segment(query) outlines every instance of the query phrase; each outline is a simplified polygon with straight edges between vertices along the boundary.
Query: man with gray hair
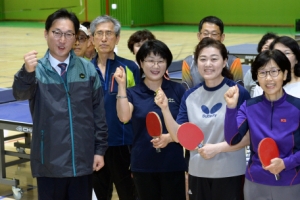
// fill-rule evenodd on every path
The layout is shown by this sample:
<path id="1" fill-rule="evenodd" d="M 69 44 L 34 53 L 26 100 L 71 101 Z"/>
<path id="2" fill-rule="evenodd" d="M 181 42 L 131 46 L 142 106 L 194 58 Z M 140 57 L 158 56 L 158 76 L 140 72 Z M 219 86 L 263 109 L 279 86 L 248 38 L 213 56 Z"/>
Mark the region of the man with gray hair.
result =
<path id="1" fill-rule="evenodd" d="M 123 67 L 126 73 L 126 87 L 132 87 L 139 83 L 140 79 L 139 67 L 132 61 L 117 56 L 114 50 L 120 39 L 120 32 L 121 26 L 119 21 L 109 16 L 105 15 L 104 16 L 100 16 L 93 20 L 90 26 L 92 41 L 98 53 L 91 61 L 94 65 L 99 75 L 104 93 L 104 99 L 108 129 L 108 148 L 104 157 L 105 165 L 101 170 L 94 174 L 94 190 L 98 199 L 99 200 L 105 200 L 110 199 L 111 191 L 111 182 L 114 183 L 120 200 L 136 200 L 135 191 L 130 169 L 130 151 L 133 138 L 133 134 L 131 122 L 123 123 L 118 119 L 116 108 L 116 98 L 128 98 L 125 96 L 117 96 L 118 85 L 112 76 L 118 67 Z"/>

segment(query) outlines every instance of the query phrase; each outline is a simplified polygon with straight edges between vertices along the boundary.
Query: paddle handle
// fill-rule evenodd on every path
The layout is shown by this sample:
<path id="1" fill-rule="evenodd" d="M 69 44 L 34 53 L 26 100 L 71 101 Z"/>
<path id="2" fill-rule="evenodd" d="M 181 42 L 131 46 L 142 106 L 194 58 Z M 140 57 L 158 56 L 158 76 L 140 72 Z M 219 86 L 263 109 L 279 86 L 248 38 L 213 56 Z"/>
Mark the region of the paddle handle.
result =
<path id="1" fill-rule="evenodd" d="M 275 177 L 276 181 L 280 180 L 280 175 L 279 174 L 275 174 Z"/>
<path id="2" fill-rule="evenodd" d="M 200 143 L 198 146 L 198 148 L 202 148 L 204 146 L 203 143 Z"/>
<path id="3" fill-rule="evenodd" d="M 160 153 L 161 151 L 161 149 L 160 148 L 156 148 L 156 153 Z M 153 137 L 153 139 L 157 138 L 158 137 Z"/>

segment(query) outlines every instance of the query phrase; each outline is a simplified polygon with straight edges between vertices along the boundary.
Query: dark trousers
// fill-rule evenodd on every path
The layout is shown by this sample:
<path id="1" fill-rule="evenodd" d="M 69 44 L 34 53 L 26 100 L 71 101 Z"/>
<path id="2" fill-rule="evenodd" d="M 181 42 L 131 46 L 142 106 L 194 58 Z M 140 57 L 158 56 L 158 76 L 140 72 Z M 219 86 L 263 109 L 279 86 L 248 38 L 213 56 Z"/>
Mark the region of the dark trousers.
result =
<path id="1" fill-rule="evenodd" d="M 138 194 L 139 200 L 186 200 L 185 189 L 185 171 L 179 171 L 177 172 L 169 172 L 151 173 L 133 172 L 133 177 L 136 188 Z"/>
<path id="2" fill-rule="evenodd" d="M 93 184 L 94 190 L 98 200 L 110 200 L 112 191 L 112 183 L 114 183 L 120 200 L 136 200 L 135 189 L 133 181 L 131 176 L 130 165 L 130 146 L 125 145 L 123 146 L 112 146 L 108 147 L 104 157 L 105 164 L 103 168 L 93 174 Z"/>
<path id="3" fill-rule="evenodd" d="M 92 174 L 88 175 L 76 177 L 59 178 L 43 177 L 37 177 L 38 195 L 38 199 L 41 200 L 76 200 L 91 199 L 92 197 Z"/>
<path id="4" fill-rule="evenodd" d="M 190 175 L 189 176 L 189 192 L 188 190 L 190 200 L 243 200 L 243 191 L 244 179 L 244 175 L 236 176 L 232 177 L 218 178 L 207 178 L 197 177 Z"/>

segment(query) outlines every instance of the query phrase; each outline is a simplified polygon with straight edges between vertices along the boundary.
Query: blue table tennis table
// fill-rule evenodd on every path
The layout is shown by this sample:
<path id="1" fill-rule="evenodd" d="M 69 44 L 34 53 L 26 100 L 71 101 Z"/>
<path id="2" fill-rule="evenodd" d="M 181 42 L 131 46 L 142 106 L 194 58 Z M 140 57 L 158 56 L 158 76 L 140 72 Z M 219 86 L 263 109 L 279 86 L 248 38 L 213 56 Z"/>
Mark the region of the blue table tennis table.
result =
<path id="1" fill-rule="evenodd" d="M 22 137 L 26 138 L 25 139 L 25 143 L 13 143 L 17 150 L 20 149 L 30 148 L 31 137 L 32 129 L 32 120 L 30 112 L 29 107 L 28 101 L 16 101 L 12 94 L 12 90 L 3 90 L 3 88 L 0 92 L 0 169 L 0 184 L 9 185 L 13 187 L 14 196 L 20 197 L 22 189 L 18 188 L 19 180 L 13 178 L 6 178 L 6 168 L 10 166 L 30 161 L 30 155 L 24 152 L 20 151 L 11 151 L 5 150 L 4 146 L 6 141 Z M 8 130 L 20 132 L 21 133 L 12 136 L 4 137 L 4 130 Z M 16 157 L 16 160 L 11 161 L 6 163 L 5 155 Z"/>
<path id="2" fill-rule="evenodd" d="M 240 59 L 244 59 L 244 63 L 249 64 L 247 63 L 252 63 L 257 55 L 258 54 L 257 49 L 257 44 L 252 44 L 244 43 L 246 44 L 242 44 L 229 46 L 226 47 L 229 53 L 230 54 L 234 55 L 240 58 Z"/>

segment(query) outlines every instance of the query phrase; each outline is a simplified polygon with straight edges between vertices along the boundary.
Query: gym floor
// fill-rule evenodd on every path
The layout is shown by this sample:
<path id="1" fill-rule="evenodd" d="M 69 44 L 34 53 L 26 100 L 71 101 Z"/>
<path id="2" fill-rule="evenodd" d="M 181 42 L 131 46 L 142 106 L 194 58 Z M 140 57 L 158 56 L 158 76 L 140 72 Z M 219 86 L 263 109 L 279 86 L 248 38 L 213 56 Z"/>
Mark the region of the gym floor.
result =
<path id="1" fill-rule="evenodd" d="M 47 49 L 47 45 L 43 35 L 44 33 L 44 23 L 40 22 L 0 22 L 0 88 L 11 88 L 14 74 L 22 67 L 24 54 L 32 50 L 36 50 L 39 58 L 43 57 Z M 180 60 L 193 53 L 194 48 L 198 41 L 196 36 L 197 30 L 197 25 L 183 25 L 179 26 L 173 25 L 163 25 L 157 26 L 134 28 L 125 27 L 121 29 L 121 36 L 120 41 L 117 47 L 117 54 L 128 59 L 136 60 L 127 47 L 127 41 L 131 34 L 138 30 L 146 28 L 154 33 L 156 38 L 166 43 L 173 53 L 173 61 Z M 293 27 L 230 27 L 225 27 L 225 39 L 224 44 L 227 46 L 248 43 L 257 44 L 264 33 L 268 32 L 273 32 L 281 35 L 285 35 L 295 38 L 295 31 Z M 23 195 L 22 200 L 33 200 L 37 199 L 36 179 L 32 178 L 30 168 L 30 162 L 20 164 L 6 168 L 7 178 L 15 178 L 20 180 L 20 186 L 23 191 Z M 0 199 L 14 199 L 12 193 L 11 186 L 1 185 L 0 190 Z M 5 146 L 5 150 L 15 150 L 13 143 L 17 141 L 24 142 L 24 138 L 19 138 L 14 140 L 6 141 Z M 5 137 L 15 134 L 13 131 L 5 131 Z M 10 156 L 6 156 L 6 161 L 15 160 Z M 113 200 L 119 200 L 114 190 Z M 30 149 L 25 149 L 25 153 L 30 153 Z"/>

